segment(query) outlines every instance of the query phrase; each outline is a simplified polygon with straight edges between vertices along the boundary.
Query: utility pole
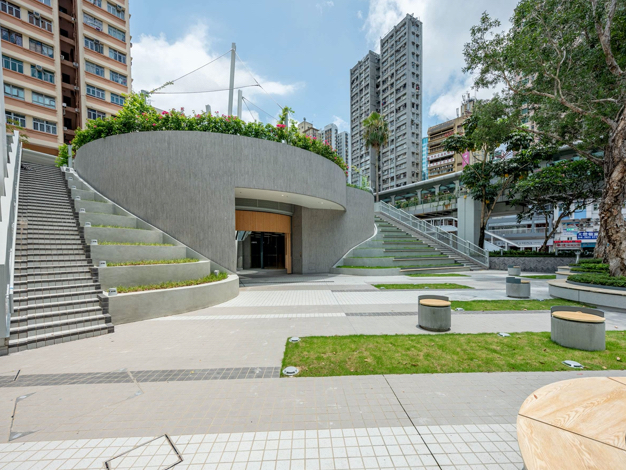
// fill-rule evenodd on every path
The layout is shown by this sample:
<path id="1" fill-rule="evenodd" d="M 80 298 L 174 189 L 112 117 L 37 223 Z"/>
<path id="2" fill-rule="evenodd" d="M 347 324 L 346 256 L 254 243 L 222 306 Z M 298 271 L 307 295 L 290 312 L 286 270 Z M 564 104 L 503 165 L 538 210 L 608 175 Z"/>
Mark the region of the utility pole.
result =
<path id="1" fill-rule="evenodd" d="M 236 49 L 236 43 L 232 43 L 231 55 L 230 78 L 229 90 L 228 109 L 228 116 L 233 116 L 233 109 L 234 87 L 235 71 Z"/>
<path id="2" fill-rule="evenodd" d="M 243 98 L 243 94 L 241 89 L 238 89 L 238 98 L 237 113 L 237 117 L 240 119 L 242 119 L 242 114 Z"/>

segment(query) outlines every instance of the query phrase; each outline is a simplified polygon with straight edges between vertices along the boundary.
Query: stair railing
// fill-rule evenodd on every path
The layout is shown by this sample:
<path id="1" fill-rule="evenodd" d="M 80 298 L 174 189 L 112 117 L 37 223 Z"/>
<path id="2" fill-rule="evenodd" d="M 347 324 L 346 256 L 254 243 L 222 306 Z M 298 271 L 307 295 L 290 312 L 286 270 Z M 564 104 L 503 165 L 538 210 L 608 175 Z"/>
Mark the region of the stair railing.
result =
<path id="1" fill-rule="evenodd" d="M 13 309 L 14 266 L 15 260 L 15 242 L 17 226 L 17 212 L 19 193 L 19 184 L 21 160 L 21 145 L 18 131 L 14 131 L 13 134 L 7 134 L 1 153 L 0 170 L 0 236 L 0 278 L 0 355 L 7 353 L 8 341 L 10 333 L 10 322 Z"/>
<path id="2" fill-rule="evenodd" d="M 476 245 L 436 226 L 419 219 L 404 211 L 381 201 L 375 204 L 375 212 L 383 214 L 419 232 L 429 238 L 444 245 L 464 257 L 473 261 L 487 269 L 489 266 L 489 252 Z"/>

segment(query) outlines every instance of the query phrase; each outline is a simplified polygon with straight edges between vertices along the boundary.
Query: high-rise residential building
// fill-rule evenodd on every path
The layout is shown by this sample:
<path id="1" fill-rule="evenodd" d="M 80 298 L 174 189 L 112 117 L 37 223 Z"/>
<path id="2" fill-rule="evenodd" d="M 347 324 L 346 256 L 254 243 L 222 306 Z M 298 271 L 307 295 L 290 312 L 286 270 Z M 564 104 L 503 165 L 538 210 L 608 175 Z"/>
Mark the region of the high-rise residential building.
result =
<path id="1" fill-rule="evenodd" d="M 334 149 L 337 149 L 338 145 L 337 146 L 338 134 L 338 127 L 332 123 L 325 126 L 319 133 L 319 137 L 322 142 L 327 143 Z"/>
<path id="2" fill-rule="evenodd" d="M 337 146 L 336 148 L 337 152 L 342 158 L 348 167 L 348 172 L 347 181 L 350 182 L 352 181 L 351 176 L 351 165 L 350 144 L 350 140 L 349 133 L 345 131 L 338 133 L 337 140 Z"/>
<path id="3" fill-rule="evenodd" d="M 464 135 L 464 124 L 466 119 L 471 115 L 475 101 L 468 96 L 463 96 L 463 101 L 461 107 L 457 109 L 457 118 L 445 122 L 428 128 L 428 154 L 427 158 L 428 162 L 428 177 L 431 178 L 448 174 L 462 170 L 467 164 L 475 162 L 473 152 L 467 151 L 461 154 L 444 150 L 443 143 L 446 138 L 454 134 Z"/>
<path id="4" fill-rule="evenodd" d="M 380 109 L 380 101 L 378 91 L 378 82 L 380 75 L 380 55 L 371 51 L 350 70 L 351 92 L 350 104 L 351 146 L 351 164 L 353 171 L 351 171 L 352 184 L 361 184 L 361 177 L 366 176 L 373 187 L 375 167 L 373 150 L 366 147 L 364 139 L 363 120 L 368 117 L 371 113 Z"/>
<path id="5" fill-rule="evenodd" d="M 351 100 L 352 164 L 370 175 L 371 186 L 375 187 L 375 165 L 373 153 L 364 147 L 362 121 L 373 111 L 380 112 L 389 125 L 389 140 L 387 145 L 381 149 L 379 165 L 379 187 L 382 191 L 416 182 L 421 179 L 421 119 L 422 97 L 421 93 L 422 77 L 422 23 L 412 15 L 408 15 L 380 40 L 380 55 L 370 51 L 351 71 Z"/>
<path id="6" fill-rule="evenodd" d="M 318 129 L 314 127 L 312 123 L 308 122 L 305 117 L 298 125 L 298 131 L 302 134 L 306 135 L 312 138 L 319 139 L 320 135 Z"/>
<path id="7" fill-rule="evenodd" d="M 421 176 L 421 180 L 427 180 L 428 178 L 428 136 L 422 138 L 422 157 Z"/>
<path id="8" fill-rule="evenodd" d="M 56 153 L 59 144 L 73 140 L 75 128 L 84 126 L 88 120 L 117 114 L 124 102 L 124 96 L 131 91 L 131 69 L 128 0 L 0 0 L 3 78 L 6 118 L 24 128 L 30 142 L 25 147 L 48 153 Z"/>

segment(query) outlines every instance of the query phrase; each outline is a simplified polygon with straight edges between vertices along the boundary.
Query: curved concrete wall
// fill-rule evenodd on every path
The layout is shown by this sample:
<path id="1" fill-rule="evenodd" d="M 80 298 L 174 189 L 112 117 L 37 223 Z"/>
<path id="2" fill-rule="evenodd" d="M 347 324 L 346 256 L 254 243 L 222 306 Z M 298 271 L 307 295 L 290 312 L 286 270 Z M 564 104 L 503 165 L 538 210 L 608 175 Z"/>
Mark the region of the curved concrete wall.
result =
<path id="1" fill-rule="evenodd" d="M 217 263 L 232 271 L 236 270 L 235 215 L 235 188 L 277 191 L 312 197 L 338 204 L 346 210 L 323 210 L 298 207 L 292 219 L 294 272 L 325 272 L 352 247 L 374 234 L 373 198 L 371 194 L 346 186 L 344 172 L 335 164 L 314 153 L 283 144 L 245 137 L 201 132 L 165 131 L 126 134 L 97 140 L 86 145 L 78 151 L 74 165 L 80 176 L 103 195 Z"/>

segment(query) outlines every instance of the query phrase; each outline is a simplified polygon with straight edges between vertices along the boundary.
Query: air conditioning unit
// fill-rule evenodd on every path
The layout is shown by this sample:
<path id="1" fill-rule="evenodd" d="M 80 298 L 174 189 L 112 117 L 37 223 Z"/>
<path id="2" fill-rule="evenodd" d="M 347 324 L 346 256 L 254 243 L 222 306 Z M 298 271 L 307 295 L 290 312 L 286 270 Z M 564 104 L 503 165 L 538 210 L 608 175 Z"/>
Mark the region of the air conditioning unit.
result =
<path id="1" fill-rule="evenodd" d="M 74 86 L 74 90 L 79 91 L 80 90 L 79 86 Z"/>
<path id="2" fill-rule="evenodd" d="M 68 128 L 64 126 L 63 129 L 65 131 L 69 130 L 68 129 Z"/>
<path id="3" fill-rule="evenodd" d="M 66 103 L 62 103 L 62 107 L 65 108 L 67 107 L 67 104 Z"/>
<path id="4" fill-rule="evenodd" d="M 116 7 L 117 10 L 120 11 L 124 11 L 124 9 L 121 5 L 117 4 Z"/>
<path id="5" fill-rule="evenodd" d="M 79 63 L 75 62 L 73 62 L 73 66 L 77 68 L 79 67 Z"/>
<path id="6" fill-rule="evenodd" d="M 65 55 L 62 54 L 61 56 L 61 60 L 65 60 Z"/>
<path id="7" fill-rule="evenodd" d="M 100 41 L 98 39 L 94 39 L 94 44 L 96 45 L 100 45 Z"/>
<path id="8" fill-rule="evenodd" d="M 38 19 L 41 18 L 41 14 L 38 12 L 33 12 L 33 16 Z"/>
<path id="9" fill-rule="evenodd" d="M 78 108 L 74 108 L 74 111 L 77 113 L 81 112 L 80 111 L 80 109 Z"/>
<path id="10" fill-rule="evenodd" d="M 37 71 L 42 71 L 43 69 L 43 67 L 39 65 L 36 65 L 35 67 Z"/>

